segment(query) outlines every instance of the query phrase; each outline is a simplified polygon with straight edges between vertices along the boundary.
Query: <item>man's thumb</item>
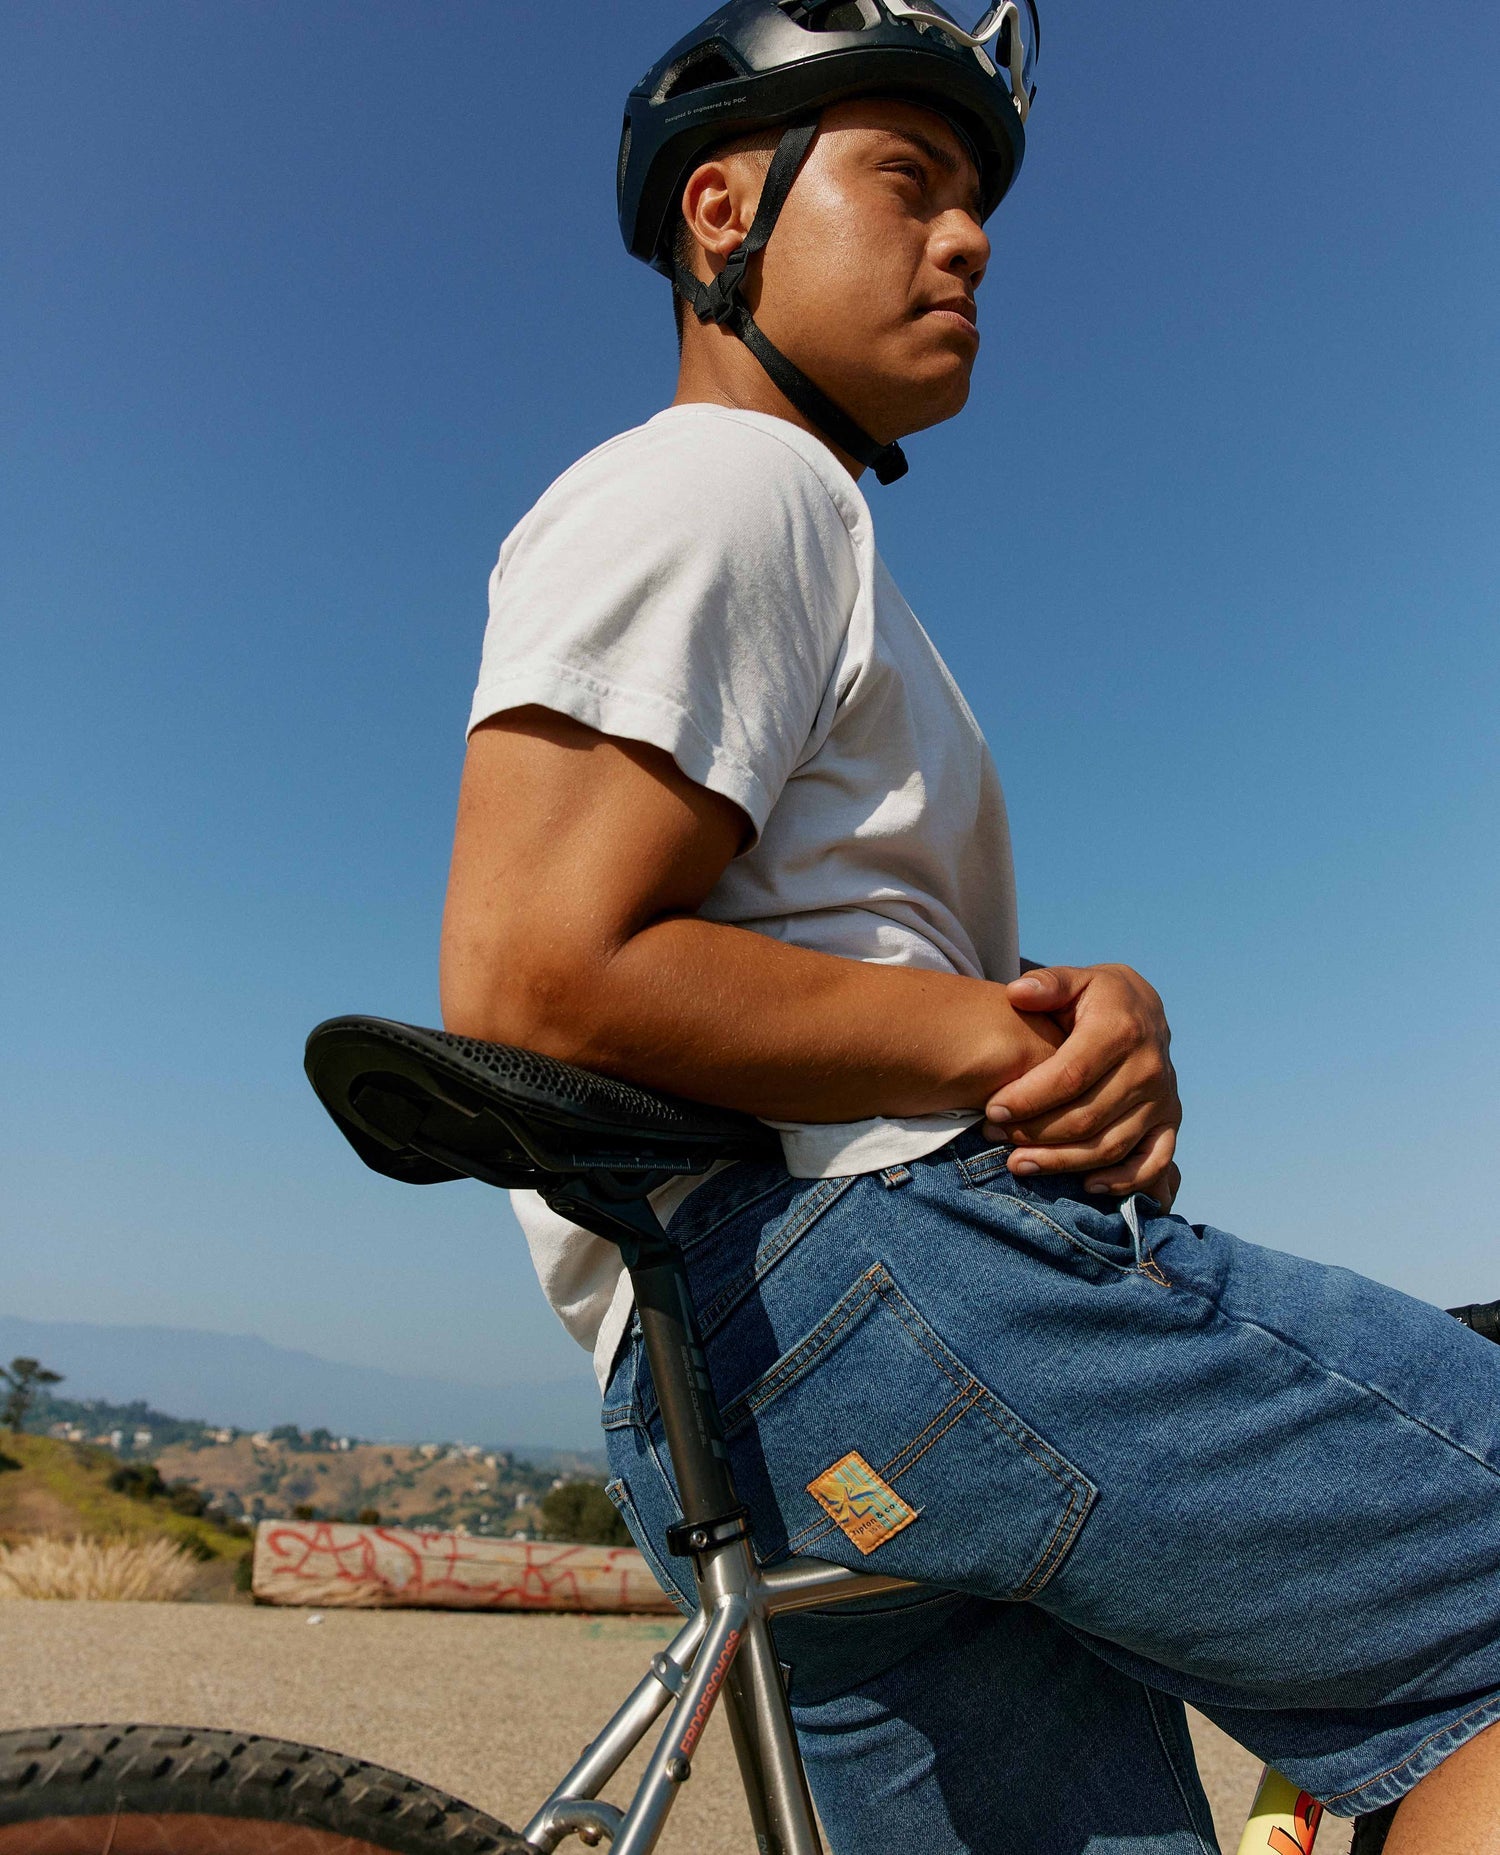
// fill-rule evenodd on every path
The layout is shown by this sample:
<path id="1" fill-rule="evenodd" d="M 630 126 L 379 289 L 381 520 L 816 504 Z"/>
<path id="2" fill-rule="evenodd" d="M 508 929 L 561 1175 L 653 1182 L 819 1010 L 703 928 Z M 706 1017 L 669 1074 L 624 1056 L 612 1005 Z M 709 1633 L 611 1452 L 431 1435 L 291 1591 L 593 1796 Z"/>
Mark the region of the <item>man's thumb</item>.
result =
<path id="1" fill-rule="evenodd" d="M 1008 999 L 1017 1010 L 1054 1011 L 1072 1002 L 1083 988 L 1081 970 L 1069 967 L 1043 967 L 1029 971 L 1007 986 Z"/>

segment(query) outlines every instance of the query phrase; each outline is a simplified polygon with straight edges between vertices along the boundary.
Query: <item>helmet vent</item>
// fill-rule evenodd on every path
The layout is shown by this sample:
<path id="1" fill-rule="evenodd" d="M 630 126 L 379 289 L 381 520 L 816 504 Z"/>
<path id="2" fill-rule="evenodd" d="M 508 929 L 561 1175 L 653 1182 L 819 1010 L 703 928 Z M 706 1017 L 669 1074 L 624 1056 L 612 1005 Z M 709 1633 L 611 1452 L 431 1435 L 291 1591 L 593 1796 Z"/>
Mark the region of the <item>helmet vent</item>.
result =
<path id="1" fill-rule="evenodd" d="M 743 74 L 739 66 L 730 59 L 721 45 L 711 42 L 694 50 L 666 71 L 652 101 L 660 103 L 717 83 L 739 79 Z"/>

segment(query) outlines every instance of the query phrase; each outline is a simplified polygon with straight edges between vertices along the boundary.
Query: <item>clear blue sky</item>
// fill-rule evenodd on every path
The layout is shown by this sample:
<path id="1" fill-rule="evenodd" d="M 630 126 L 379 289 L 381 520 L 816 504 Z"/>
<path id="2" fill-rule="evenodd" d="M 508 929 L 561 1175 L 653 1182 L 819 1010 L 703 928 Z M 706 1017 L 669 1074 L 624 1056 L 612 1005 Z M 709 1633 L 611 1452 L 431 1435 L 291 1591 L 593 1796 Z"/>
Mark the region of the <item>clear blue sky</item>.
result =
<path id="1" fill-rule="evenodd" d="M 488 569 L 509 525 L 575 455 L 665 402 L 675 360 L 666 286 L 624 257 L 613 222 L 612 163 L 624 91 L 707 0 L 206 6 L 138 0 L 129 7 L 12 5 L 0 25 L 0 249 L 4 250 L 0 966 L 4 1023 L 0 1304 L 16 1315 L 246 1330 L 334 1357 L 491 1382 L 583 1366 L 542 1303 L 503 1201 L 477 1187 L 406 1191 L 363 1173 L 323 1119 L 299 1074 L 301 1039 L 318 1018 L 357 1009 L 434 1022 L 440 897 Z M 886 558 L 961 678 L 992 741 L 1012 803 L 1026 948 L 1038 959 L 1129 959 L 1157 982 L 1173 1016 L 1186 1101 L 1184 1210 L 1265 1241 L 1353 1264 L 1436 1301 L 1497 1295 L 1496 710 L 1500 647 L 1500 183 L 1494 10 L 1347 0 L 1253 11 L 1180 0 L 1050 0 L 1026 172 L 998 218 L 976 395 L 962 421 L 913 441 L 910 479 L 872 496 Z"/>

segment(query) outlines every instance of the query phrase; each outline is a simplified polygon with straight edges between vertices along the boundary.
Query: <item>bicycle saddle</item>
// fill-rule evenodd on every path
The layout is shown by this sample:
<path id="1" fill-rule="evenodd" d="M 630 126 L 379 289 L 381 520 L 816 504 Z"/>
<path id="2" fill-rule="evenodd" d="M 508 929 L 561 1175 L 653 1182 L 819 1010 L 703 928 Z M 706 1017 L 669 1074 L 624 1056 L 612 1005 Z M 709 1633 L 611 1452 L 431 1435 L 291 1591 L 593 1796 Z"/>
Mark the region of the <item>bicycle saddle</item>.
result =
<path id="1" fill-rule="evenodd" d="M 636 1193 L 647 1187 L 646 1175 L 698 1174 L 721 1160 L 777 1151 L 772 1131 L 750 1117 L 642 1089 L 529 1051 L 377 1018 L 352 1016 L 327 1020 L 310 1033 L 304 1065 L 313 1090 L 360 1158 L 373 1170 L 406 1183 L 430 1184 L 468 1176 L 499 1187 L 533 1189 L 550 1198 L 565 1178 L 637 1178 Z"/>

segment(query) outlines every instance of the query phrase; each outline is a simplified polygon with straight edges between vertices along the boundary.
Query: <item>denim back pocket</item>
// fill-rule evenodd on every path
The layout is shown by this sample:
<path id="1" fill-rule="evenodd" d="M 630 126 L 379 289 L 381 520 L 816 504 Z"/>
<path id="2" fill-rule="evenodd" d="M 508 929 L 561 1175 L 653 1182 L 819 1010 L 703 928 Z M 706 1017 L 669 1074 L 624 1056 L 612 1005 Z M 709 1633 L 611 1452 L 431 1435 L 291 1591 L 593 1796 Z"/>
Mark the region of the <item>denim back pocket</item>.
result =
<path id="1" fill-rule="evenodd" d="M 736 1485 L 752 1512 L 757 1548 L 765 1560 L 801 1553 L 995 1598 L 1027 1598 L 1039 1592 L 1065 1559 L 1096 1497 L 1095 1486 L 971 1373 L 908 1300 L 883 1263 L 869 1268 L 815 1327 L 727 1407 L 724 1416 Z"/>

